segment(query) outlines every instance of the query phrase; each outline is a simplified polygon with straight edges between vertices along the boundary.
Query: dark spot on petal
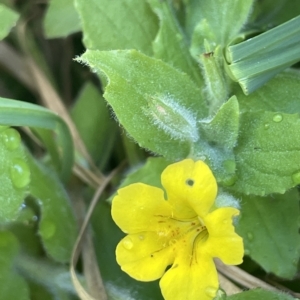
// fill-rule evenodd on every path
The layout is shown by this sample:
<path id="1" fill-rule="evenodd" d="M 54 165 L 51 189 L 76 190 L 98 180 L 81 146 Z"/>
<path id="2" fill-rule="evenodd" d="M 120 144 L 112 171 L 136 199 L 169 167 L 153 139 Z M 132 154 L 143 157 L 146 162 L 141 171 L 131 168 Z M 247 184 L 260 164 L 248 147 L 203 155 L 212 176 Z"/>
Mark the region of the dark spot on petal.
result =
<path id="1" fill-rule="evenodd" d="M 152 259 L 154 256 L 152 253 L 151 255 Z"/>
<path id="2" fill-rule="evenodd" d="M 193 226 L 197 224 L 194 222 L 191 223 L 192 227 Z"/>
<path id="3" fill-rule="evenodd" d="M 190 179 L 187 179 L 186 182 L 186 184 L 192 187 L 194 184 L 194 180 Z"/>

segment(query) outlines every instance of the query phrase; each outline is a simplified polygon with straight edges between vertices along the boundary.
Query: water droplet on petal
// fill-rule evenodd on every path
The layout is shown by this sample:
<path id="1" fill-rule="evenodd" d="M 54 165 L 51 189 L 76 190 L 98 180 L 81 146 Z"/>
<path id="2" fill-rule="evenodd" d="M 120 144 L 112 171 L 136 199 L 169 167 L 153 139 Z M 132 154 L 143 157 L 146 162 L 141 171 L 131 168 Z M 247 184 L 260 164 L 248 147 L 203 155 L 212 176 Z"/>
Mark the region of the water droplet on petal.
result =
<path id="1" fill-rule="evenodd" d="M 294 173 L 292 176 L 292 181 L 296 184 L 300 184 L 300 172 L 296 172 L 298 173 Z"/>
<path id="2" fill-rule="evenodd" d="M 30 180 L 30 170 L 26 162 L 22 159 L 19 158 L 14 160 L 12 165 L 10 169 L 10 174 L 13 185 L 17 188 L 23 188 L 27 186 L 29 184 Z"/>
<path id="3" fill-rule="evenodd" d="M 252 241 L 253 239 L 253 234 L 250 232 L 247 233 L 248 240 Z"/>
<path id="4" fill-rule="evenodd" d="M 44 239 L 48 239 L 52 237 L 55 233 L 56 232 L 56 228 L 55 224 L 49 221 L 44 221 L 41 225 L 41 232 L 42 234 Z"/>
<path id="5" fill-rule="evenodd" d="M 217 293 L 218 289 L 217 289 L 213 287 L 208 287 L 204 289 L 206 290 L 205 291 L 206 295 L 212 298 L 216 298 L 215 297 Z"/>
<path id="6" fill-rule="evenodd" d="M 250 255 L 250 250 L 248 249 L 244 249 L 244 254 L 246 255 Z"/>
<path id="7" fill-rule="evenodd" d="M 139 235 L 139 239 L 142 240 L 144 240 L 144 235 Z"/>
<path id="8" fill-rule="evenodd" d="M 131 250 L 133 248 L 133 244 L 132 240 L 128 237 L 125 239 L 124 239 L 122 243 L 124 248 L 128 250 Z"/>
<path id="9" fill-rule="evenodd" d="M 13 150 L 17 149 L 20 145 L 21 141 L 20 135 L 18 131 L 12 128 L 7 128 L 3 133 L 3 139 L 4 143 L 8 150 Z"/>
<path id="10" fill-rule="evenodd" d="M 264 129 L 268 130 L 270 128 L 270 124 L 269 123 L 265 123 L 264 125 Z"/>
<path id="11" fill-rule="evenodd" d="M 277 123 L 281 122 L 283 120 L 283 116 L 281 114 L 277 114 L 273 116 L 273 121 Z"/>

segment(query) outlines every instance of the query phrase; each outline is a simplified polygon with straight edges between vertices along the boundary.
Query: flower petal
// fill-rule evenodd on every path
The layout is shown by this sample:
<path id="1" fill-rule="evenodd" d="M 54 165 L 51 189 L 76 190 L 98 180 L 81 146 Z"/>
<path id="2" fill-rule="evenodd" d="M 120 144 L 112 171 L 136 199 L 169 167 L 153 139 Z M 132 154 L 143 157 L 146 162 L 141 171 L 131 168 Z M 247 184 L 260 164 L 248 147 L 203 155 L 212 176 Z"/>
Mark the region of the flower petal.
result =
<path id="1" fill-rule="evenodd" d="M 212 300 L 215 296 L 219 286 L 217 272 L 212 257 L 202 252 L 201 249 L 202 243 L 197 243 L 199 244 L 195 250 L 191 247 L 183 249 L 177 255 L 173 265 L 165 274 L 160 281 L 160 285 L 163 295 L 166 300 L 180 300 L 185 299 L 192 300 L 196 299 L 207 300 Z M 194 254 L 192 250 L 196 251 Z"/>
<path id="2" fill-rule="evenodd" d="M 166 191 L 168 200 L 172 206 L 174 211 L 174 216 L 185 219 L 194 217 L 198 215 L 202 218 L 207 214 L 214 202 L 217 194 L 217 186 L 216 181 L 209 167 L 202 161 L 197 161 L 195 162 L 191 159 L 185 159 L 185 160 L 169 165 L 163 172 L 161 176 L 162 184 Z"/>
<path id="3" fill-rule="evenodd" d="M 205 217 L 205 224 L 209 233 L 209 237 L 205 244 L 205 251 L 209 253 L 214 257 L 217 257 L 222 260 L 225 264 L 234 265 L 242 263 L 243 259 L 244 252 L 243 239 L 239 235 L 235 233 L 234 227 L 232 224 L 232 217 L 239 214 L 239 210 L 230 207 L 226 207 L 217 209 Z"/>
<path id="4" fill-rule="evenodd" d="M 118 245 L 116 251 L 117 261 L 121 268 L 132 277 L 141 281 L 150 281 L 158 279 L 164 274 L 166 267 L 174 262 L 174 251 L 172 247 L 169 247 L 168 238 L 164 237 L 159 237 L 155 232 L 144 232 L 126 236 Z"/>
<path id="5" fill-rule="evenodd" d="M 144 231 L 159 231 L 159 222 L 164 222 L 160 219 L 166 219 L 170 217 L 172 213 L 171 206 L 164 198 L 164 194 L 163 190 L 158 188 L 141 183 L 135 183 L 118 190 L 118 195 L 113 198 L 112 205 L 112 217 L 116 224 L 126 233 L 138 233 Z"/>

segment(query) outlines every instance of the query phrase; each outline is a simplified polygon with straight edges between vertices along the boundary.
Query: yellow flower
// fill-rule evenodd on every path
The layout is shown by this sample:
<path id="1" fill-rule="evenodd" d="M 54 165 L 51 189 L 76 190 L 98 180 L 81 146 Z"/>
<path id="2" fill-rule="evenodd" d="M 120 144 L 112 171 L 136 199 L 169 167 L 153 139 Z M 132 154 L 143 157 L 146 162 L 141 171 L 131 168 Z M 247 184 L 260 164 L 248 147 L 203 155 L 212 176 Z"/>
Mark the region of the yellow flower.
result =
<path id="1" fill-rule="evenodd" d="M 161 176 L 161 181 L 166 193 L 162 189 L 140 183 L 132 184 L 119 190 L 112 203 L 112 216 L 117 225 L 128 235 L 119 242 L 116 251 L 117 261 L 121 268 L 132 277 L 141 281 L 151 281 L 161 278 L 160 285 L 164 298 L 168 300 L 210 300 L 214 298 L 219 287 L 217 273 L 214 263 L 213 258 L 220 258 L 225 264 L 235 265 L 241 263 L 244 251 L 242 238 L 235 233 L 231 218 L 239 214 L 239 210 L 232 207 L 215 208 L 214 204 L 217 193 L 217 186 L 216 181 L 209 167 L 202 161 L 194 161 L 190 159 L 186 159 L 180 162 L 169 165 L 163 172 Z M 172 264 L 168 270 L 165 269 Z"/>

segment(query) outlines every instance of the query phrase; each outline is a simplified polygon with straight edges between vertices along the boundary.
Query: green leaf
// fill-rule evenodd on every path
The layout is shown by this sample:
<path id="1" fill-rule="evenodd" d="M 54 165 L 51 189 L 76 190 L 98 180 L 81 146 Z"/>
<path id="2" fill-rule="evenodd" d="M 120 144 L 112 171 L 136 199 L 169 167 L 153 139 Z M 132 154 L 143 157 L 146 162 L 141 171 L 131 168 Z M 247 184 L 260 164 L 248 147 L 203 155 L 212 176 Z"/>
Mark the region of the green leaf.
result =
<path id="1" fill-rule="evenodd" d="M 112 107 L 119 121 L 129 133 L 141 146 L 159 154 L 163 155 L 170 159 L 177 159 L 184 158 L 189 154 L 191 143 L 198 139 L 198 135 L 195 121 L 207 116 L 207 108 L 201 96 L 201 92 L 187 76 L 161 61 L 146 56 L 134 50 L 128 51 L 112 51 L 108 52 L 88 51 L 78 60 L 84 63 L 88 63 L 91 68 L 105 73 L 109 80 L 104 96 Z"/>
<path id="2" fill-rule="evenodd" d="M 160 291 L 158 281 L 150 282 L 143 282 L 137 281 L 130 277 L 124 272 L 120 268 L 116 261 L 115 250 L 118 242 L 124 237 L 124 233 L 120 230 L 112 220 L 110 211 L 111 207 L 106 201 L 101 201 L 94 211 L 92 219 L 92 224 L 94 231 L 95 240 L 94 241 L 97 257 L 102 278 L 104 282 L 109 299 L 122 300 L 126 299 L 139 300 L 141 299 L 146 300 L 162 300 L 163 298 Z"/>
<path id="3" fill-rule="evenodd" d="M 30 170 L 23 150 L 21 146 L 21 139 L 19 133 L 15 129 L 2 126 L 0 126 L 0 183 L 1 181 L 0 190 L 0 201 L 1 205 L 0 214 L 0 223 L 14 220 L 20 213 L 21 206 L 28 191 L 28 187 L 30 180 Z"/>
<path id="4" fill-rule="evenodd" d="M 0 40 L 4 39 L 9 33 L 11 29 L 11 28 L 15 26 L 19 16 L 17 13 L 6 6 L 2 4 L 0 4 Z"/>
<path id="5" fill-rule="evenodd" d="M 65 37 L 73 33 L 77 32 L 81 30 L 81 26 L 79 17 L 77 12 L 74 6 L 74 0 L 51 0 L 48 7 L 45 17 L 44 22 L 44 28 L 45 34 L 47 38 L 58 38 Z"/>
<path id="6" fill-rule="evenodd" d="M 195 143 L 193 152 L 191 156 L 195 159 L 200 159 L 205 160 L 210 166 L 218 182 L 226 186 L 231 185 L 236 181 L 235 171 L 236 167 L 235 159 L 233 149 L 237 142 L 239 127 L 239 109 L 237 100 L 235 96 L 233 96 L 223 105 L 212 119 L 205 119 L 199 122 L 199 127 L 200 137 L 199 141 Z"/>
<path id="7" fill-rule="evenodd" d="M 239 101 L 241 111 L 245 112 L 248 111 L 257 111 L 262 110 L 270 111 L 288 113 L 292 114 L 298 112 L 300 113 L 300 95 L 299 90 L 300 72 L 294 69 L 290 69 L 286 71 L 279 74 L 274 78 L 262 87 L 253 93 L 247 96 L 239 89 L 241 88 L 236 88 L 234 92 L 237 97 Z"/>
<path id="8" fill-rule="evenodd" d="M 151 44 L 158 30 L 158 22 L 156 17 L 151 10 L 147 2 L 138 0 L 120 1 L 117 2 L 109 0 L 94 0 L 90 1 L 82 0 L 75 0 L 76 7 L 82 20 L 84 39 L 84 43 L 88 49 L 108 50 L 117 49 L 136 49 L 141 51 L 146 54 L 152 54 Z"/>
<path id="9" fill-rule="evenodd" d="M 292 300 L 296 299 L 286 294 L 278 292 L 267 291 L 259 288 L 232 295 L 226 298 L 226 299 L 231 300 Z"/>
<path id="10" fill-rule="evenodd" d="M 267 272 L 272 273 L 282 278 L 291 279 L 296 275 L 299 256 L 300 254 L 300 237 L 298 231 L 299 227 L 298 223 L 299 215 L 299 197 L 297 189 L 293 189 L 282 195 L 272 195 L 266 198 L 258 197 L 242 196 L 241 201 L 241 216 L 237 225 L 237 231 L 244 239 L 245 253 L 251 257 L 255 261 Z"/>
<path id="11" fill-rule="evenodd" d="M 57 135 L 57 139 L 51 141 L 55 146 L 61 152 L 60 163 L 57 167 L 60 172 L 63 179 L 67 179 L 70 175 L 73 164 L 73 144 L 69 129 L 66 124 L 58 115 L 43 107 L 29 103 L 21 101 L 3 98 L 0 97 L 0 115 L 1 125 L 22 126 L 35 127 L 39 134 L 42 134 L 42 131 L 38 131 L 38 129 L 46 129 L 51 130 Z"/>
<path id="12" fill-rule="evenodd" d="M 24 300 L 30 300 L 29 289 L 24 279 L 18 275 L 15 271 L 14 266 L 14 262 L 15 258 L 18 254 L 19 250 L 19 245 L 17 240 L 11 232 L 5 231 L 0 231 L 0 273 L 1 279 L 0 292 L 1 300 L 9 300 L 13 299 Z"/>
<path id="13" fill-rule="evenodd" d="M 110 114 L 105 101 L 97 88 L 91 83 L 86 83 L 80 92 L 80 93 L 71 112 L 72 118 L 88 150 L 95 162 L 100 163 L 101 167 L 106 165 L 113 147 L 117 132 L 117 127 Z"/>
<path id="14" fill-rule="evenodd" d="M 282 193 L 300 183 L 300 142 L 298 135 L 300 128 L 299 114 L 286 114 L 258 111 L 260 112 L 242 113 L 240 119 L 240 130 L 238 144 L 235 151 L 237 166 L 237 177 L 238 179 L 232 189 L 245 194 L 266 195 L 273 193 Z"/>
<path id="15" fill-rule="evenodd" d="M 55 175 L 48 169 L 40 164 L 28 153 L 27 156 L 32 174 L 30 189 L 30 194 L 36 199 L 37 203 L 40 207 L 41 213 L 41 218 L 39 224 L 39 234 L 41 237 L 46 252 L 54 259 L 59 262 L 67 262 L 70 260 L 72 248 L 75 242 L 77 231 L 75 217 L 72 210 L 68 196 L 60 182 Z"/>
<path id="16" fill-rule="evenodd" d="M 195 33 L 203 38 L 208 39 L 212 44 L 226 46 L 239 32 L 247 21 L 253 2 L 252 0 L 247 1 L 241 0 L 230 1 L 218 0 L 213 1 L 209 0 L 205 0 L 199 1 L 194 0 L 190 1 L 186 1 L 187 11 L 188 14 L 191 19 L 187 25 L 189 32 L 194 28 L 196 24 L 201 25 L 201 29 L 199 28 Z M 214 37 L 213 40 L 210 38 Z"/>
<path id="17" fill-rule="evenodd" d="M 161 174 L 163 171 L 171 162 L 162 157 L 151 157 L 147 159 L 145 164 L 141 166 L 137 169 L 133 169 L 131 173 L 127 174 L 126 178 L 124 179 L 118 189 L 127 186 L 131 184 L 140 182 L 149 185 L 161 188 L 163 189 L 161 182 Z M 113 197 L 117 194 L 115 192 L 109 199 L 109 201 L 112 201 Z"/>
<path id="18" fill-rule="evenodd" d="M 148 0 L 153 10 L 158 16 L 160 20 L 160 29 L 153 43 L 154 57 L 161 59 L 165 62 L 169 63 L 172 66 L 190 75 L 191 77 L 199 87 L 203 87 L 203 79 L 200 72 L 200 69 L 196 62 L 191 56 L 189 50 L 188 43 L 184 34 L 181 29 L 171 5 L 168 1 L 152 0 Z"/>

